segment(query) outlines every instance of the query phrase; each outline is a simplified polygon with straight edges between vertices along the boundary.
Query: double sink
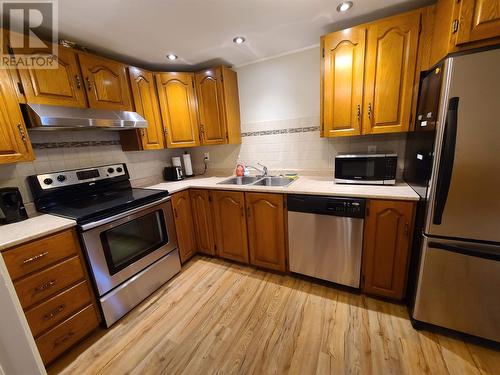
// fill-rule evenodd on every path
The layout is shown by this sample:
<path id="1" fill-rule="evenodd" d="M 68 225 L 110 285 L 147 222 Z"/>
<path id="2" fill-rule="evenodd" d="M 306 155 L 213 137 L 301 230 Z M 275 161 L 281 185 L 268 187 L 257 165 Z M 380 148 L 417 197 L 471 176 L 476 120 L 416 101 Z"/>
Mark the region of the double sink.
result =
<path id="1" fill-rule="evenodd" d="M 256 177 L 250 176 L 245 176 L 241 177 L 233 177 L 223 181 L 222 181 L 217 184 L 238 185 L 266 186 L 281 187 L 285 187 L 291 184 L 295 179 L 287 177 L 279 176 L 268 176 L 264 177 L 260 176 Z"/>

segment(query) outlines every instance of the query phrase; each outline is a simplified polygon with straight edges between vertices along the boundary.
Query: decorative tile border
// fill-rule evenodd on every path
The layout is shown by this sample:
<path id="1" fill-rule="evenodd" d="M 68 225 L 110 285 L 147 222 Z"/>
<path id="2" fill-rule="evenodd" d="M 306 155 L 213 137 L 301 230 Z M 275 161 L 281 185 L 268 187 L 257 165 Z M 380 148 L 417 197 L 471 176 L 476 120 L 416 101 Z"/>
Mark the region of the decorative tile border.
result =
<path id="1" fill-rule="evenodd" d="M 104 141 L 92 141 L 70 142 L 59 142 L 37 143 L 32 143 L 32 147 L 35 149 L 43 149 L 66 148 L 77 148 L 84 147 L 105 146 L 120 145 L 120 140 L 106 140 Z"/>
<path id="2" fill-rule="evenodd" d="M 321 127 L 317 126 L 310 126 L 308 127 L 303 127 L 289 128 L 269 130 L 265 130 L 252 132 L 242 132 L 241 135 L 243 137 L 260 136 L 273 135 L 284 134 L 297 133 L 301 133 L 319 131 Z"/>

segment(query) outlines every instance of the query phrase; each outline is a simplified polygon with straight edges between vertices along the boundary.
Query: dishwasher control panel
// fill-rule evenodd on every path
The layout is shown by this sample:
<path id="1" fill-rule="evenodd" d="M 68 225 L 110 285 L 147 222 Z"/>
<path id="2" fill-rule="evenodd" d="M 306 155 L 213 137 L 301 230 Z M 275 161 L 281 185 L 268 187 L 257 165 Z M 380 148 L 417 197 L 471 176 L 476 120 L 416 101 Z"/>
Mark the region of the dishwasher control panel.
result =
<path id="1" fill-rule="evenodd" d="M 365 218 L 365 199 L 353 198 L 305 195 L 288 195 L 287 202 L 288 211 L 328 215 L 340 216 L 358 218 Z"/>

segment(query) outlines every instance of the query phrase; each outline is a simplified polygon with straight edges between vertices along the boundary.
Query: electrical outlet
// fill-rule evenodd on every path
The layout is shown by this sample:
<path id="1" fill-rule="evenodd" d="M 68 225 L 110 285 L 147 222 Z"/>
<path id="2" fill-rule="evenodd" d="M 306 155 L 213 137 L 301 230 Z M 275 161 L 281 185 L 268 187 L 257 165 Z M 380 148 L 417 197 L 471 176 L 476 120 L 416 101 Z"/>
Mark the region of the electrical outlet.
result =
<path id="1" fill-rule="evenodd" d="M 369 145 L 368 148 L 368 152 L 371 153 L 375 153 L 377 150 L 377 146 L 375 145 Z"/>
<path id="2" fill-rule="evenodd" d="M 209 152 L 204 152 L 204 160 L 208 161 L 206 162 L 210 161 L 210 159 Z"/>

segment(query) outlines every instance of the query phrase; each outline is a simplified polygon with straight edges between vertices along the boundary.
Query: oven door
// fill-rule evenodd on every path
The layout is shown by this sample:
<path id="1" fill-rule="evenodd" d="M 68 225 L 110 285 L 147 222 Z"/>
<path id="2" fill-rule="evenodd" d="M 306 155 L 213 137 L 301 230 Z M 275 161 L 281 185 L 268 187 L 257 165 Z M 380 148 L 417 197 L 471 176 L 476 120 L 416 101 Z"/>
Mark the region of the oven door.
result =
<path id="1" fill-rule="evenodd" d="M 82 240 L 99 295 L 102 296 L 120 284 L 132 277 L 176 248 L 177 242 L 174 226 L 170 196 L 162 200 L 139 207 L 96 222 L 83 225 L 81 234 Z"/>
<path id="2" fill-rule="evenodd" d="M 386 155 L 374 156 L 337 156 L 335 159 L 335 182 L 340 183 L 373 184 L 383 184 L 386 176 Z"/>

